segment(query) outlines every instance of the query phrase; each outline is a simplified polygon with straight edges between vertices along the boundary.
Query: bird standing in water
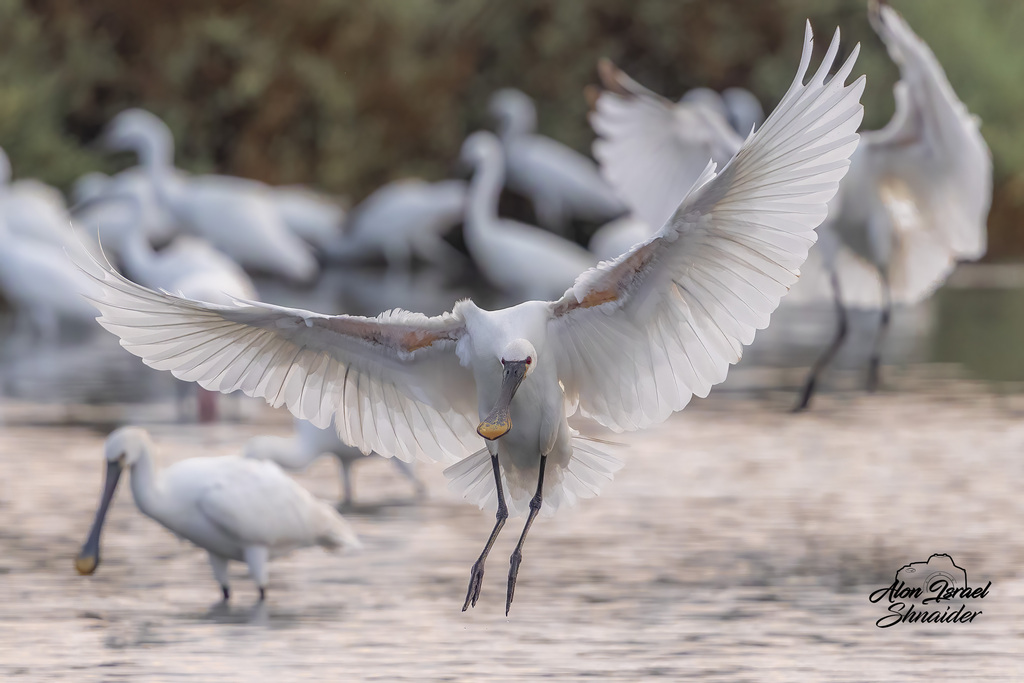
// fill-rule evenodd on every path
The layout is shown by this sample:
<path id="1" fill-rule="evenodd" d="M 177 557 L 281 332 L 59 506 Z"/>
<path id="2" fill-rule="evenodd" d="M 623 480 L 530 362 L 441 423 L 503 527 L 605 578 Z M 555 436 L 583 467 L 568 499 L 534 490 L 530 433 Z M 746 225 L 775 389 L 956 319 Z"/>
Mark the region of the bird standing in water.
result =
<path id="1" fill-rule="evenodd" d="M 106 474 L 103 492 L 92 528 L 75 562 L 79 574 L 92 575 L 100 564 L 100 538 L 107 513 L 121 475 L 126 470 L 130 470 L 133 498 L 141 511 L 174 533 L 208 552 L 210 564 L 225 600 L 229 599 L 228 561 L 244 561 L 263 601 L 269 579 L 269 559 L 299 548 L 317 545 L 330 549 L 360 546 L 359 540 L 346 522 L 333 507 L 317 499 L 281 471 L 276 464 L 234 456 L 190 458 L 158 470 L 152 459 L 153 443 L 147 431 L 136 427 L 124 427 L 110 434 L 105 445 Z"/>

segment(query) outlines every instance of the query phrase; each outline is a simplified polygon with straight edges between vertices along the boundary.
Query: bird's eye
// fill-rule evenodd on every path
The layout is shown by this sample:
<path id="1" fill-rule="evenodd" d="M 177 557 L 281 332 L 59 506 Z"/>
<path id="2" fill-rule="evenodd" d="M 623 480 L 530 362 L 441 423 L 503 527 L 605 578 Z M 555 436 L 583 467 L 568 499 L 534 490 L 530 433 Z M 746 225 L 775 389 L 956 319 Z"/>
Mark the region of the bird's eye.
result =
<path id="1" fill-rule="evenodd" d="M 502 358 L 500 362 L 504 366 L 506 362 L 505 359 Z"/>
<path id="2" fill-rule="evenodd" d="M 527 365 L 530 365 L 532 362 L 532 357 L 527 357 L 525 361 Z"/>

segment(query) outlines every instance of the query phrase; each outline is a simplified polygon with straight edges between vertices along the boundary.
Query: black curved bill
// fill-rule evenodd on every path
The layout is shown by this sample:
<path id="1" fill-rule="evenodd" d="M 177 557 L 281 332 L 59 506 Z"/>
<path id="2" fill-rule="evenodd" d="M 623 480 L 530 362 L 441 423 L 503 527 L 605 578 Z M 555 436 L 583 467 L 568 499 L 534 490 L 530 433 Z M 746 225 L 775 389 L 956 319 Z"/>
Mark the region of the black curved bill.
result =
<path id="1" fill-rule="evenodd" d="M 117 486 L 122 470 L 121 461 L 108 461 L 106 470 L 104 487 L 100 503 L 90 532 L 75 561 L 75 567 L 80 575 L 91 575 L 100 564 L 100 538 L 105 518 Z"/>

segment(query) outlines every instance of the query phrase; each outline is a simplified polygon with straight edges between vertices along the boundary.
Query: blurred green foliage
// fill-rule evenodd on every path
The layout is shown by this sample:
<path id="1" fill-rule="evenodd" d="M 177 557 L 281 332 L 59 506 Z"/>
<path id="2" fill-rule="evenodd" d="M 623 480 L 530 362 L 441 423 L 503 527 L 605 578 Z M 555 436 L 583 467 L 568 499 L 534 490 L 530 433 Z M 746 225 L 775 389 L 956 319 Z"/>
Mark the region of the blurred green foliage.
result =
<path id="1" fill-rule="evenodd" d="M 672 98 L 695 86 L 751 88 L 770 110 L 793 77 L 805 18 L 810 18 L 821 38 L 841 25 L 846 46 L 860 40 L 863 48 L 858 70 L 868 74 L 865 126 L 880 128 L 892 113 L 891 87 L 898 74 L 867 22 L 864 0 L 353 0 L 173 0 L 0 0 L 0 144 L 10 153 L 17 176 L 39 178 L 66 188 L 76 176 L 93 169 L 111 170 L 130 161 L 109 159 L 88 145 L 112 116 L 127 106 L 143 106 L 165 119 L 176 133 L 178 166 L 195 171 L 215 170 L 281 183 L 305 183 L 359 199 L 387 180 L 412 175 L 436 178 L 452 174 L 462 138 L 473 129 L 487 125 L 486 100 L 497 87 L 516 86 L 537 98 L 541 131 L 585 151 L 591 140 L 582 88 L 596 81 L 595 62 L 607 55 L 642 83 Z M 1024 3 L 1013 0 L 893 0 L 894 5 L 936 52 L 958 94 L 980 118 L 996 162 L 997 192 L 990 227 L 993 256 L 1024 256 L 1024 243 L 1015 226 L 1024 218 L 1024 40 Z"/>

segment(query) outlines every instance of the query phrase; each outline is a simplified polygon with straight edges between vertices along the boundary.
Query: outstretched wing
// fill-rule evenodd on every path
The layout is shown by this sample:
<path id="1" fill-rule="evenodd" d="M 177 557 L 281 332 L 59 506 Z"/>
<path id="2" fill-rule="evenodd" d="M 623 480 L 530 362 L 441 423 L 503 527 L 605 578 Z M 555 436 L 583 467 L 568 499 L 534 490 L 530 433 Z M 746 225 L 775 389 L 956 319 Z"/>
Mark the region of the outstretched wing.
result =
<path id="1" fill-rule="evenodd" d="M 840 47 L 838 31 L 819 69 L 806 85 L 802 82 L 811 58 L 812 35 L 808 24 L 800 66 L 794 82 L 774 112 L 717 177 L 712 164 L 657 235 L 622 256 L 583 274 L 561 300 L 553 303 L 549 332 L 555 339 L 559 377 L 570 400 L 578 400 L 582 412 L 614 430 L 634 430 L 662 420 L 686 405 L 693 393 L 704 397 L 713 385 L 724 380 L 729 365 L 740 360 L 742 344 L 749 344 L 796 279 L 831 199 L 847 169 L 858 140 L 856 131 L 862 116 L 863 77 L 845 86 L 860 46 L 831 79 L 825 80 Z"/>
<path id="2" fill-rule="evenodd" d="M 894 9 L 886 5 L 877 8 L 874 25 L 900 69 L 900 80 L 894 88 L 896 111 L 891 122 L 881 132 L 864 134 L 864 154 L 883 157 L 886 174 L 905 175 L 904 181 L 918 197 L 914 198 L 923 224 L 929 224 L 944 235 L 954 254 L 959 258 L 976 259 L 985 253 L 987 243 L 986 222 L 992 194 L 992 164 L 990 152 L 979 130 L 979 122 L 957 97 L 934 54 Z"/>
<path id="3" fill-rule="evenodd" d="M 975 120 L 957 97 L 933 53 L 892 7 L 872 5 L 871 20 L 901 73 L 894 90 L 896 112 L 883 130 L 864 133 L 862 144 L 853 157 L 849 180 L 842 189 L 843 206 L 868 207 L 869 211 L 838 212 L 834 228 L 847 247 L 858 252 L 858 234 L 863 233 L 865 221 L 884 223 L 892 237 L 891 250 L 887 257 L 886 279 L 895 302 L 912 303 L 923 299 L 944 281 L 959 260 L 977 259 L 985 253 L 987 245 L 986 223 L 992 195 L 992 159 Z"/>
<path id="4" fill-rule="evenodd" d="M 665 224 L 711 159 L 721 165 L 731 159 L 743 142 L 726 119 L 702 103 L 672 103 L 641 86 L 607 60 L 599 63 L 599 72 L 606 89 L 597 99 L 589 121 L 599 137 L 593 144 L 594 157 L 600 162 L 602 174 L 626 201 L 633 213 L 654 229 Z"/>
<path id="5" fill-rule="evenodd" d="M 250 396 L 263 397 L 274 407 L 284 405 L 296 416 L 326 428 L 335 414 L 339 437 L 358 448 L 409 461 L 417 457 L 440 459 L 460 458 L 475 450 L 480 441 L 475 432 L 477 412 L 475 385 L 470 371 L 460 365 L 453 348 L 464 331 L 462 317 L 451 314 L 432 318 L 396 309 L 374 318 L 341 315 L 331 316 L 255 302 L 215 305 L 151 290 L 125 279 L 108 265 L 87 259 L 78 264 L 96 282 L 101 293 L 90 299 L 101 313 L 98 322 L 121 339 L 121 345 L 155 369 L 171 371 L 178 379 L 197 382 L 206 389 L 226 393 L 240 390 Z"/>

